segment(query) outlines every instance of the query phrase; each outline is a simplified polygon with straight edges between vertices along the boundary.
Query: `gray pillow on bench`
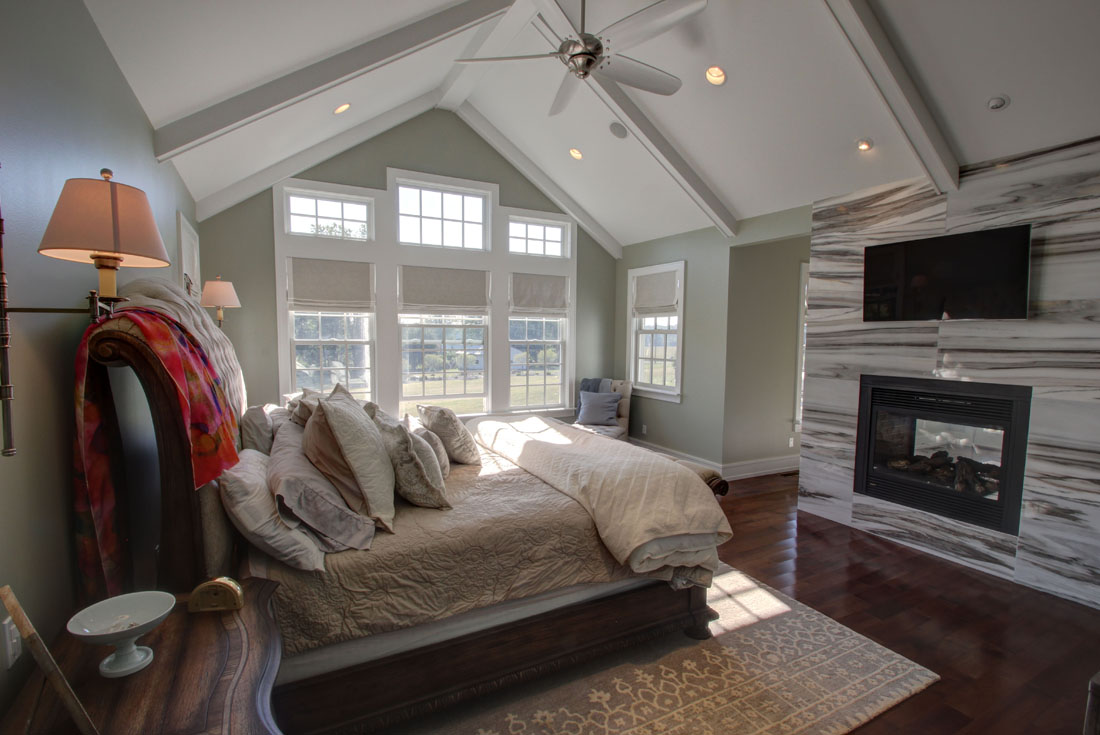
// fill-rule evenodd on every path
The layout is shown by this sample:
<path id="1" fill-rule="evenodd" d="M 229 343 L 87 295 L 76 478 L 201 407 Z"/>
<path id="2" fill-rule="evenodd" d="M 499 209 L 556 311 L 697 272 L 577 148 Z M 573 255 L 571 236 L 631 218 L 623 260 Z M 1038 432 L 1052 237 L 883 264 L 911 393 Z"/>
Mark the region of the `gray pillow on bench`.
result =
<path id="1" fill-rule="evenodd" d="M 580 398 L 581 405 L 579 415 L 576 423 L 586 425 L 612 426 L 617 425 L 617 413 L 618 405 L 622 396 L 619 392 L 599 393 L 580 391 Z"/>

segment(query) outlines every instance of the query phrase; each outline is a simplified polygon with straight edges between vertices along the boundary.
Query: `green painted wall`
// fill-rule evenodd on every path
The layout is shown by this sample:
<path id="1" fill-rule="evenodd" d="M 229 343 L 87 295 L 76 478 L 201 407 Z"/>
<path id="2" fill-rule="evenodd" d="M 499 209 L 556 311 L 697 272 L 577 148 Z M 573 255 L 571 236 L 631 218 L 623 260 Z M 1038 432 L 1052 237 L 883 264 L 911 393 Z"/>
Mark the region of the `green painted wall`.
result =
<path id="1" fill-rule="evenodd" d="M 751 246 L 733 247 L 730 251 L 723 463 L 731 463 L 775 457 L 798 455 L 799 437 L 792 429 L 797 355 L 800 263 L 809 260 L 809 235 Z M 794 449 L 787 445 L 792 436 L 795 442 Z"/>
<path id="2" fill-rule="evenodd" d="M 81 0 L 37 0 L 33 2 L 4 2 L 0 17 L 0 193 L 5 223 L 4 252 L 12 307 L 79 307 L 97 280 L 93 267 L 55 260 L 36 254 L 37 247 L 66 178 L 97 176 L 101 167 L 113 168 L 117 180 L 146 190 L 170 256 L 177 253 L 175 214 L 178 209 L 194 222 L 194 203 L 171 164 L 157 164 L 152 154 L 152 128 Z M 72 611 L 74 582 L 70 514 L 73 419 L 73 358 L 87 319 L 81 315 L 11 314 L 12 381 L 15 388 L 14 421 L 17 456 L 0 458 L 0 584 L 10 584 L 46 641 L 53 640 Z M 27 651 L 11 672 L 0 667 L 0 712 L 4 711 L 34 663 Z M 175 268 L 155 271 L 122 270 L 120 280 L 150 273 L 175 278 Z"/>
<path id="3" fill-rule="evenodd" d="M 499 184 L 501 205 L 555 212 L 561 211 L 525 177 L 453 113 L 435 109 L 379 135 L 295 176 L 302 179 L 381 189 L 386 187 L 386 167 L 390 167 Z M 226 313 L 225 331 L 235 345 L 242 364 L 251 403 L 278 402 L 274 277 L 272 193 L 269 189 L 199 224 L 202 264 L 205 277 L 220 274 L 235 285 L 243 307 Z M 576 342 L 578 376 L 609 374 L 613 365 L 611 346 L 614 333 L 614 295 L 615 259 L 582 230 L 578 238 L 578 332 Z"/>

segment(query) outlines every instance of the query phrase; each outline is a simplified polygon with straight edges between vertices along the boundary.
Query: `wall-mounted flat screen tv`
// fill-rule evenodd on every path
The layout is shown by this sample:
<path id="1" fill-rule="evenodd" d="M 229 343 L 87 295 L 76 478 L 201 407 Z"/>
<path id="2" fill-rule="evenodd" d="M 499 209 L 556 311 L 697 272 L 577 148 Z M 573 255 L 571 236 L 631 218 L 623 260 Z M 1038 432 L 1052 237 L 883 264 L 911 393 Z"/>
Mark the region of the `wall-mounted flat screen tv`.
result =
<path id="1" fill-rule="evenodd" d="M 1030 263 L 1030 224 L 867 247 L 864 252 L 864 321 L 892 321 L 958 319 L 1027 319 Z"/>

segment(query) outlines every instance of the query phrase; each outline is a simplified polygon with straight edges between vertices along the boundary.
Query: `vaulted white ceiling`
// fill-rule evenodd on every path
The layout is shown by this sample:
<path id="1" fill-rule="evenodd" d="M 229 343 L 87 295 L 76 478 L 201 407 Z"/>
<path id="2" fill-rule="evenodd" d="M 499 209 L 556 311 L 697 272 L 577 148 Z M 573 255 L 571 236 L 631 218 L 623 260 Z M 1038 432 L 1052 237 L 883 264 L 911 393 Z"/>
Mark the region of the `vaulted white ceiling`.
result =
<path id="1" fill-rule="evenodd" d="M 544 53 L 579 20 L 579 0 L 373 0 L 240 0 L 212 3 L 165 0 L 84 0 L 155 129 L 157 156 L 173 161 L 197 202 L 200 220 L 434 106 L 455 110 L 609 249 L 714 224 L 728 234 L 740 219 L 800 206 L 825 197 L 927 173 L 941 189 L 954 187 L 959 165 L 1079 140 L 1100 133 L 1100 96 L 1092 92 L 1100 65 L 1100 4 L 1092 0 L 920 0 L 711 0 L 702 13 L 629 54 L 680 77 L 684 86 L 670 98 L 591 80 L 559 117 L 545 115 L 565 69 L 556 59 L 472 65 L 453 64 L 459 56 Z M 592 0 L 588 12 L 588 29 L 603 28 L 654 0 Z M 725 67 L 728 82 L 719 88 L 705 83 L 702 72 L 713 63 Z M 985 101 L 996 94 L 1009 95 L 1009 107 L 992 113 Z M 853 144 L 864 136 L 875 140 L 872 152 L 858 153 Z M 608 126 L 617 120 L 631 131 L 624 140 L 612 135 Z M 331 110 L 344 100 L 353 103 L 350 111 L 335 117 Z M 584 160 L 572 160 L 567 149 L 580 148 Z"/>

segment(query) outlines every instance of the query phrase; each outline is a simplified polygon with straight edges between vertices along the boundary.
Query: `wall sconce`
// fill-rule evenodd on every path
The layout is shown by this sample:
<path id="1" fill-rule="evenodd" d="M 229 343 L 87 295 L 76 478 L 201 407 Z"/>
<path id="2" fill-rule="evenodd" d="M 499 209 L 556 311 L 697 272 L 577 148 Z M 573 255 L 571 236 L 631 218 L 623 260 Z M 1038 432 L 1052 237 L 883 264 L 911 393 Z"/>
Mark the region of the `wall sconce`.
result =
<path id="1" fill-rule="evenodd" d="M 217 307 L 216 315 L 218 326 L 222 327 L 224 316 L 223 308 L 239 308 L 241 305 L 234 288 L 232 282 L 222 281 L 220 274 L 216 280 L 205 282 L 200 299 L 200 305 L 204 307 Z"/>
<path id="2" fill-rule="evenodd" d="M 119 266 L 149 268 L 169 266 L 170 262 L 145 193 L 139 189 L 112 181 L 113 173 L 108 169 L 101 169 L 102 179 L 70 179 L 65 183 L 38 250 L 42 255 L 70 261 L 94 263 L 99 275 L 99 290 L 89 299 L 94 299 L 92 306 L 95 315 L 111 314 L 115 304 L 126 299 L 117 296 L 116 277 Z"/>

